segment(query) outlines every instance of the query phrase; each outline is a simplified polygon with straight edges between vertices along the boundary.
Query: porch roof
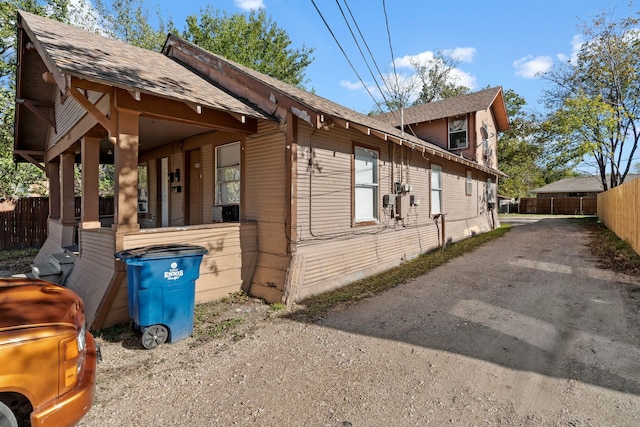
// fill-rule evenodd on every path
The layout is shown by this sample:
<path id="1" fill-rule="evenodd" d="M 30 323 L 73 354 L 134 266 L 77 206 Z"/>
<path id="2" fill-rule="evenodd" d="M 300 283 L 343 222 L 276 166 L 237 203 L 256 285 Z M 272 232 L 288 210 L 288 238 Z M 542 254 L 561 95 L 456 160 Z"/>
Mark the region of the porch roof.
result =
<path id="1" fill-rule="evenodd" d="M 181 66 L 163 54 L 131 45 L 29 13 L 20 11 L 20 22 L 34 44 L 49 67 L 54 67 L 59 73 L 129 90 L 134 90 L 173 99 L 190 102 L 222 111 L 228 111 L 256 118 L 269 118 L 265 113 L 247 104 Z"/>

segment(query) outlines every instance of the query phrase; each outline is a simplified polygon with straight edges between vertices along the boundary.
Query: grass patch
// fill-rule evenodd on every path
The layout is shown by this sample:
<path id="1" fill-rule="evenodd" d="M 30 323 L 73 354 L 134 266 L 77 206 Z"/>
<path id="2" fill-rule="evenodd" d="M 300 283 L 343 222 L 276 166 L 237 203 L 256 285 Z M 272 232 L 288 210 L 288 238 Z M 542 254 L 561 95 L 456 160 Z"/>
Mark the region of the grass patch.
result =
<path id="1" fill-rule="evenodd" d="M 290 318 L 303 321 L 315 321 L 321 319 L 333 308 L 340 305 L 350 305 L 388 290 L 408 280 L 424 274 L 454 258 L 469 252 L 486 243 L 502 236 L 511 228 L 508 224 L 490 232 L 481 234 L 449 245 L 444 251 L 436 250 L 418 257 L 377 275 L 365 278 L 335 290 L 311 296 L 299 302 L 302 308 L 289 314 Z"/>
<path id="2" fill-rule="evenodd" d="M 590 235 L 590 241 L 588 244 L 591 254 L 599 258 L 599 263 L 602 268 L 608 269 L 622 274 L 636 276 L 640 275 L 640 255 L 638 255 L 627 241 L 621 239 L 596 218 L 581 219 L 576 221 L 588 230 Z"/>
<path id="3" fill-rule="evenodd" d="M 196 305 L 194 311 L 194 325 L 192 337 L 201 342 L 205 342 L 231 332 L 246 320 L 242 316 L 236 317 L 227 317 L 224 313 L 228 312 L 232 306 L 242 305 L 251 301 L 250 297 L 242 291 L 238 291 L 220 300 Z"/>
<path id="4" fill-rule="evenodd" d="M 39 252 L 39 248 L 27 248 L 29 249 L 7 250 L 0 251 L 0 270 L 4 270 L 12 272 L 13 274 L 30 272 L 32 261 Z"/>
<path id="5" fill-rule="evenodd" d="M 26 248 L 28 249 L 6 250 L 0 251 L 0 261 L 4 261 L 9 260 L 15 261 L 22 258 L 32 258 L 36 256 L 39 251 L 39 248 Z"/>

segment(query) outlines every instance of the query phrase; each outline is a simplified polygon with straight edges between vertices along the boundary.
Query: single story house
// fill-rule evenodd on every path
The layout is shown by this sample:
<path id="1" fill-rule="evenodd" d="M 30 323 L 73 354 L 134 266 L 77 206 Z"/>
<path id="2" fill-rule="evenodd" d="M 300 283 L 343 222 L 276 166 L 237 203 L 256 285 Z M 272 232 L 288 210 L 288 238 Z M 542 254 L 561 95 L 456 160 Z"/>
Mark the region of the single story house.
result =
<path id="1" fill-rule="evenodd" d="M 532 190 L 532 193 L 535 193 L 537 198 L 592 198 L 596 198 L 598 194 L 605 191 L 600 176 L 582 176 L 580 177 L 572 177 L 564 178 L 539 188 Z M 630 181 L 639 177 L 640 175 L 627 175 L 626 181 Z"/>
<path id="2" fill-rule="evenodd" d="M 141 246 L 171 243 L 193 243 L 207 248 L 196 284 L 196 302 L 210 301 L 241 289 L 270 302 L 294 302 L 316 293 L 330 290 L 397 265 L 443 244 L 487 231 L 499 225 L 494 208 L 496 182 L 501 175 L 485 146 L 496 147 L 496 132 L 508 126 L 500 88 L 494 88 L 492 103 L 469 109 L 465 107 L 440 121 L 457 146 L 454 150 L 402 130 L 380 118 L 367 116 L 208 52 L 176 36 L 169 35 L 162 52 L 152 52 L 21 11 L 18 20 L 15 160 L 32 162 L 46 171 L 50 186 L 49 235 L 35 262 L 45 262 L 52 255 L 74 247 L 75 263 L 64 283 L 84 297 L 89 326 L 98 329 L 128 320 L 126 267 L 113 256 L 116 252 Z M 98 217 L 98 175 L 100 165 L 114 165 L 115 212 L 112 218 Z M 74 218 L 74 190 L 82 191 L 81 218 Z M 74 189 L 74 168 L 81 164 L 81 189 Z M 466 150 L 483 154 L 473 158 Z"/>

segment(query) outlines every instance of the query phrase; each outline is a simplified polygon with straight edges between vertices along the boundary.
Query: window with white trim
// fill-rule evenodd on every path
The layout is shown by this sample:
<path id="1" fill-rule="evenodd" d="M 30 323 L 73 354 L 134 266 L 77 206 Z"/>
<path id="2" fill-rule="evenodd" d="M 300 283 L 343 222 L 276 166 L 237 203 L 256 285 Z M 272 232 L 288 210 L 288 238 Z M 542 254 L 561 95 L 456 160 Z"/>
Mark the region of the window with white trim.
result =
<path id="1" fill-rule="evenodd" d="M 354 171 L 354 223 L 378 221 L 378 152 L 366 148 L 354 146 Z"/>
<path id="2" fill-rule="evenodd" d="M 470 170 L 467 170 L 466 173 L 466 195 L 468 196 L 472 195 L 473 186 L 472 173 Z"/>
<path id="3" fill-rule="evenodd" d="M 454 118 L 449 118 L 448 125 L 449 147 L 450 151 L 451 150 L 468 148 L 467 135 L 467 121 L 466 117 L 458 117 Z"/>
<path id="4" fill-rule="evenodd" d="M 442 214 L 442 167 L 438 165 L 431 165 L 431 215 Z"/>
<path id="5" fill-rule="evenodd" d="M 232 205 L 240 203 L 240 142 L 227 144 L 216 147 L 216 205 Z"/>

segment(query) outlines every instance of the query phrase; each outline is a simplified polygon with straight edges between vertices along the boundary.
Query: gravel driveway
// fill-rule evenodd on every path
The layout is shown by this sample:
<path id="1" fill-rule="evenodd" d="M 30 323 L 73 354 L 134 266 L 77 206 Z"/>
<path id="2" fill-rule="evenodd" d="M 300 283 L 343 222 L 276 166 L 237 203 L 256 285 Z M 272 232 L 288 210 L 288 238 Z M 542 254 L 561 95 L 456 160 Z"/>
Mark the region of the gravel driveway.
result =
<path id="1" fill-rule="evenodd" d="M 586 232 L 568 220 L 548 219 L 514 228 L 504 236 L 421 277 L 344 310 L 334 312 L 318 323 L 308 324 L 269 315 L 267 306 L 257 304 L 238 309 L 254 320 L 246 323 L 240 335 L 201 344 L 191 338 L 149 351 L 132 342 L 101 342 L 104 361 L 98 368 L 96 403 L 80 425 L 86 426 L 217 425 L 303 426 L 509 425 L 640 426 L 640 317 L 637 296 L 638 278 L 618 276 L 598 268 L 585 247 Z"/>

